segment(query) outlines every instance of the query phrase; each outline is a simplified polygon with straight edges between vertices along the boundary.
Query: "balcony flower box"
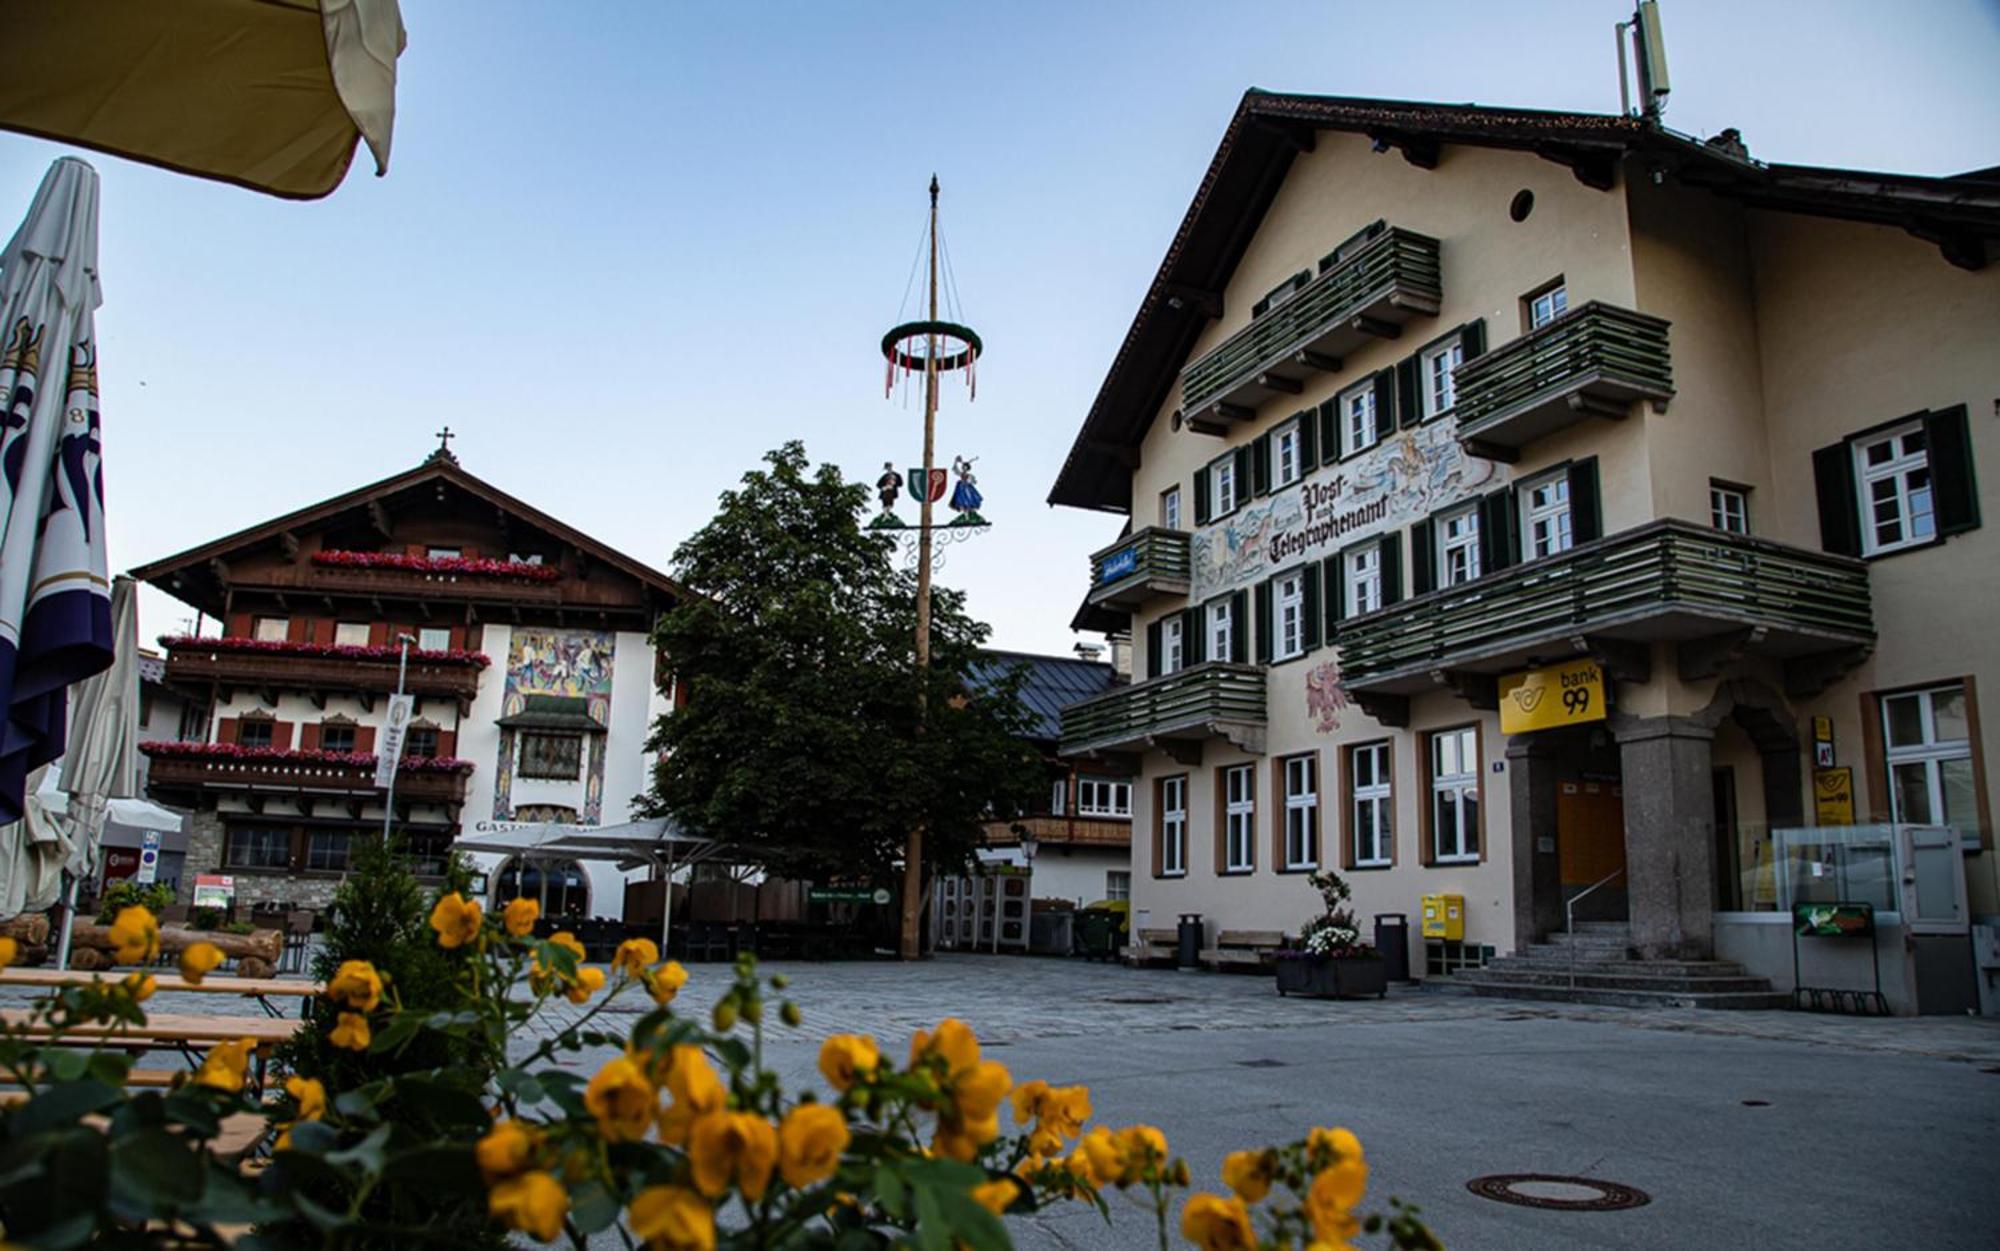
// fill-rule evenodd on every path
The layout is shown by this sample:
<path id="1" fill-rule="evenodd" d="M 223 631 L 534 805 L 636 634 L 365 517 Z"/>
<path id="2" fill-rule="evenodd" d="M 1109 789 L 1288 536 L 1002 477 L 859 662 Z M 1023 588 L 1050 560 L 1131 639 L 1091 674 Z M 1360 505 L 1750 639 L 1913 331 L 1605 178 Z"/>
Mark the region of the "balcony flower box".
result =
<path id="1" fill-rule="evenodd" d="M 374 771 L 378 756 L 371 752 L 341 752 L 242 746 L 238 744 L 164 741 L 139 743 L 138 750 L 151 758 L 178 759 L 282 765 L 335 767 Z M 473 761 L 452 757 L 423 757 L 406 755 L 398 761 L 398 773 L 449 774 L 468 774 L 474 769 Z"/>
<path id="2" fill-rule="evenodd" d="M 1295 994 L 1327 998 L 1354 998 L 1370 994 L 1385 998 L 1387 987 L 1386 961 L 1372 951 L 1341 956 L 1294 950 L 1280 950 L 1276 955 L 1276 987 L 1281 996 Z"/>
<path id="3" fill-rule="evenodd" d="M 395 553 L 342 550 L 324 550 L 312 554 L 312 563 L 321 566 L 362 569 L 381 569 L 448 577 L 462 576 L 504 578 L 525 581 L 554 582 L 562 576 L 559 566 L 484 558 L 432 557 Z"/>
<path id="4" fill-rule="evenodd" d="M 400 647 L 321 644 L 230 636 L 165 635 L 158 640 L 162 648 L 195 650 L 216 653 L 244 653 L 324 659 L 396 662 L 400 657 Z M 483 653 L 466 649 L 426 649 L 411 647 L 408 659 L 414 664 L 468 665 L 480 669 L 490 666 L 490 658 Z"/>

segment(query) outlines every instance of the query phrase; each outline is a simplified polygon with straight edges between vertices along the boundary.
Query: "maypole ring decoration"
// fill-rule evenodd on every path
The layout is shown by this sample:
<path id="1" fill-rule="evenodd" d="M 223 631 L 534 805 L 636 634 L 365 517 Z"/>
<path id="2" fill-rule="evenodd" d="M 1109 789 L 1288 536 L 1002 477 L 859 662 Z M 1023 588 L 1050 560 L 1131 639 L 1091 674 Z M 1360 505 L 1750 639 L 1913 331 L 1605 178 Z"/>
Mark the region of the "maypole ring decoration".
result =
<path id="1" fill-rule="evenodd" d="M 933 367 L 939 374 L 964 369 L 970 398 L 976 396 L 976 360 L 983 350 L 983 342 L 973 329 L 963 324 L 939 320 L 918 320 L 897 325 L 884 334 L 881 347 L 887 362 L 885 398 L 893 393 L 898 369 L 907 376 L 926 372 Z M 933 340 L 937 342 L 939 355 L 934 360 L 929 356 Z"/>

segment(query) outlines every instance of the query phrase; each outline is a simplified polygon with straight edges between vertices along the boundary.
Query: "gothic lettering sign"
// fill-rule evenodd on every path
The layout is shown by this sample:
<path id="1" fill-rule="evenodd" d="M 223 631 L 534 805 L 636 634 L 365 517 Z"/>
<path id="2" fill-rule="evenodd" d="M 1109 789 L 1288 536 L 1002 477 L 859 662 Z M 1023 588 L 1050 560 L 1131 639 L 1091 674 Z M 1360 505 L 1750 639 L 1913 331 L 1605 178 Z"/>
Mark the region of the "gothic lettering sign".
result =
<path id="1" fill-rule="evenodd" d="M 1504 482 L 1506 470 L 1494 462 L 1466 454 L 1457 441 L 1452 421 L 1440 420 L 1390 433 L 1382 442 L 1364 452 L 1326 466 L 1300 482 L 1250 502 L 1212 524 L 1198 529 L 1191 542 L 1191 594 L 1195 602 L 1257 583 L 1302 559 L 1322 559 L 1353 543 L 1397 529 Z"/>

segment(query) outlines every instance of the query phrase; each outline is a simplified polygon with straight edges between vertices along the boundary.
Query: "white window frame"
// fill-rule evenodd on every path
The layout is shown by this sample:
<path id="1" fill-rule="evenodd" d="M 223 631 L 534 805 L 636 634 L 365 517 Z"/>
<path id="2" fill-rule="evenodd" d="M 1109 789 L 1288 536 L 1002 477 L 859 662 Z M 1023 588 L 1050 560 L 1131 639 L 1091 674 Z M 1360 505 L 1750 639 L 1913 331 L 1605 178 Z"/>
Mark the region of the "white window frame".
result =
<path id="1" fill-rule="evenodd" d="M 1375 385 L 1372 379 L 1339 394 L 1337 402 L 1342 457 L 1350 456 L 1377 444 L 1382 438 L 1381 415 L 1377 410 Z"/>
<path id="2" fill-rule="evenodd" d="M 1163 528 L 1177 531 L 1181 529 L 1181 490 L 1178 484 L 1160 493 L 1160 522 Z"/>
<path id="3" fill-rule="evenodd" d="M 1300 480 L 1305 473 L 1302 424 L 1298 421 L 1291 421 L 1276 431 L 1272 440 L 1270 475 L 1273 490 L 1280 489 Z M 1286 464 L 1288 455 L 1290 460 L 1289 469 Z"/>
<path id="4" fill-rule="evenodd" d="M 1560 281 L 1528 297 L 1529 330 L 1537 329 L 1554 321 L 1568 311 L 1569 305 L 1566 282 Z"/>
<path id="5" fill-rule="evenodd" d="M 260 641 L 283 642 L 289 639 L 289 617 L 261 616 L 252 617 L 252 638 Z"/>
<path id="6" fill-rule="evenodd" d="M 1225 873 L 1239 873 L 1254 871 L 1255 809 L 1255 768 L 1253 763 L 1224 767 L 1223 780 L 1225 792 L 1224 818 Z"/>
<path id="7" fill-rule="evenodd" d="M 1352 851 L 1354 867 L 1385 867 L 1393 864 L 1393 802 L 1391 764 L 1393 743 L 1390 739 L 1350 746 L 1348 763 L 1350 823 L 1355 841 Z M 1356 763 L 1365 754 L 1371 761 L 1371 780 L 1363 786 L 1352 781 L 1361 775 Z M 1373 847 L 1365 847 L 1362 841 L 1365 829 L 1373 829 Z M 1363 813 L 1369 813 L 1369 820 L 1364 824 Z"/>
<path id="8" fill-rule="evenodd" d="M 1482 574 L 1480 547 L 1480 510 L 1475 503 L 1440 514 L 1435 520 L 1433 530 L 1436 553 L 1435 585 L 1441 589 L 1461 585 L 1477 580 Z"/>
<path id="9" fill-rule="evenodd" d="M 1305 569 L 1296 569 L 1275 578 L 1273 589 L 1273 608 L 1274 626 L 1273 655 L 1276 660 L 1291 659 L 1305 654 Z"/>
<path id="10" fill-rule="evenodd" d="M 1076 814 L 1081 817 L 1131 818 L 1131 784 L 1130 780 L 1096 777 L 1079 777 L 1077 783 Z"/>
<path id="11" fill-rule="evenodd" d="M 335 623 L 334 642 L 336 646 L 369 646 L 370 626 L 367 622 L 353 622 L 339 621 Z"/>
<path id="12" fill-rule="evenodd" d="M 1066 814 L 1066 801 L 1068 782 L 1067 778 L 1053 780 L 1050 809 L 1050 815 L 1057 816 L 1062 816 Z"/>
<path id="13" fill-rule="evenodd" d="M 1106 870 L 1105 899 L 1110 902 L 1129 901 L 1131 894 L 1131 874 L 1129 870 Z"/>
<path id="14" fill-rule="evenodd" d="M 1237 485 L 1234 478 L 1235 456 L 1230 454 L 1211 464 L 1208 471 L 1211 476 L 1212 518 L 1219 518 L 1233 512 L 1237 505 Z"/>
<path id="15" fill-rule="evenodd" d="M 1560 469 L 1525 482 L 1519 489 L 1522 545 L 1525 559 L 1535 559 L 1562 554 L 1574 546 L 1573 516 L 1567 469 Z M 1538 494 L 1546 490 L 1553 493 L 1548 499 L 1538 499 Z"/>
<path id="16" fill-rule="evenodd" d="M 1749 489 L 1711 479 L 1709 490 L 1712 526 L 1719 531 L 1747 536 L 1750 532 L 1748 504 Z"/>
<path id="17" fill-rule="evenodd" d="M 463 549 L 459 547 L 429 547 L 425 550 L 428 559 L 456 559 L 461 558 Z"/>
<path id="18" fill-rule="evenodd" d="M 1160 792 L 1162 845 L 1160 872 L 1162 876 L 1177 877 L 1186 875 L 1187 831 L 1187 799 L 1188 775 L 1179 775 L 1162 779 Z"/>
<path id="19" fill-rule="evenodd" d="M 1427 737 L 1430 781 L 1428 800 L 1431 819 L 1432 864 L 1479 863 L 1481 815 L 1479 741 L 1477 726 L 1463 726 L 1431 732 Z M 1450 797 L 1451 828 L 1447 831 L 1439 801 Z M 1457 761 L 1445 761 L 1445 744 L 1450 743 Z M 1446 763 L 1456 763 L 1458 767 L 1447 772 Z"/>
<path id="20" fill-rule="evenodd" d="M 1935 488 L 1930 464 L 1927 433 L 1919 420 L 1853 442 L 1853 455 L 1864 555 L 1872 556 L 1926 544 L 1936 540 Z M 1900 537 L 1885 541 L 1878 536 L 1879 519 L 1875 509 L 1878 502 L 1891 503 Z M 1869 463 L 1869 450 L 1887 445 L 1890 458 L 1878 464 Z M 1911 434 L 1919 437 L 1924 444 L 1914 453 L 1903 446 Z M 1889 486 L 1889 499 L 1877 502 L 1874 492 L 1878 485 Z"/>
<path id="21" fill-rule="evenodd" d="M 1370 543 L 1355 548 L 1343 554 L 1343 594 L 1345 598 L 1344 615 L 1350 617 L 1360 616 L 1380 609 L 1384 605 L 1381 549 L 1379 543 Z"/>
<path id="22" fill-rule="evenodd" d="M 1207 604 L 1204 611 L 1208 645 L 1205 654 L 1209 660 L 1228 662 L 1234 654 L 1233 644 L 1235 627 L 1233 598 L 1226 596 Z"/>
<path id="23" fill-rule="evenodd" d="M 1162 619 L 1160 635 L 1162 653 L 1159 659 L 1159 669 L 1161 677 L 1185 668 L 1185 656 L 1184 620 L 1181 614 L 1175 613 Z"/>
<path id="24" fill-rule="evenodd" d="M 1283 771 L 1285 868 L 1289 870 L 1310 870 L 1318 867 L 1319 839 L 1317 753 L 1307 753 L 1286 758 L 1281 762 Z"/>
<path id="25" fill-rule="evenodd" d="M 1422 390 L 1424 415 L 1426 419 L 1441 415 L 1455 407 L 1455 380 L 1452 371 L 1464 361 L 1463 339 L 1455 337 L 1426 351 L 1422 357 Z"/>
<path id="26" fill-rule="evenodd" d="M 1960 681 L 1923 689 L 1898 691 L 1879 696 L 1885 769 L 1892 820 L 1898 823 L 1953 826 L 1966 834 L 1977 830 L 1977 813 L 1951 813 L 1943 780 L 1943 764 L 1962 759 L 1970 771 L 1973 757 L 1966 688 Z M 1898 766 L 1919 766 L 1924 774 L 1928 815 L 1903 811 L 1901 787 L 1896 783 Z M 1936 714 L 1937 697 L 1954 692 L 1958 694 L 1962 716 L 1967 722 L 1965 738 L 1939 739 Z M 1899 701 L 1914 701 L 1919 711 L 1920 742 L 1896 745 L 1891 722 L 1891 705 Z"/>
<path id="27" fill-rule="evenodd" d="M 445 627 L 423 627 L 418 630 L 416 649 L 428 651 L 442 651 L 450 649 L 450 629 Z"/>

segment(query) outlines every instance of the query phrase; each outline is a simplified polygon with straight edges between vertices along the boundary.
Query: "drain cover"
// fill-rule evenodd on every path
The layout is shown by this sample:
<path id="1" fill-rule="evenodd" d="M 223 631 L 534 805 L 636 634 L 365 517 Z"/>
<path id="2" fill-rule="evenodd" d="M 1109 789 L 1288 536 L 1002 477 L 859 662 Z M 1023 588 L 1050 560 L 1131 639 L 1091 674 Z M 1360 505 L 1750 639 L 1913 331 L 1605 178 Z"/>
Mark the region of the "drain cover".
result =
<path id="1" fill-rule="evenodd" d="M 1634 1187 L 1583 1177 L 1533 1173 L 1491 1175 L 1473 1179 L 1465 1184 L 1472 1193 L 1496 1201 L 1524 1207 L 1570 1211 L 1612 1211 L 1640 1207 L 1650 1202 L 1650 1196 Z"/>
<path id="2" fill-rule="evenodd" d="M 1269 1068 L 1287 1067 L 1287 1062 L 1269 1058 L 1259 1058 L 1261 1059 L 1242 1060 L 1235 1062 L 1240 1067 L 1264 1069 Z"/>

